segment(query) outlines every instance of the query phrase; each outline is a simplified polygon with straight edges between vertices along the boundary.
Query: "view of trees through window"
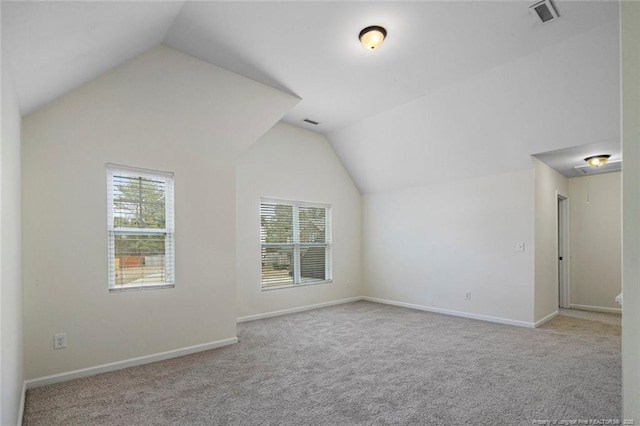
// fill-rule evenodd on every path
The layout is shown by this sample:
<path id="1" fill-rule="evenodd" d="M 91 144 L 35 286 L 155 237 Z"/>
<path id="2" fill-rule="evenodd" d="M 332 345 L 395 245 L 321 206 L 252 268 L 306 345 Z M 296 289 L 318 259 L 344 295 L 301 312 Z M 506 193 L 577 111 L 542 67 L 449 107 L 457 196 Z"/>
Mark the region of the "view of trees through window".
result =
<path id="1" fill-rule="evenodd" d="M 327 260 L 330 247 L 327 240 L 328 208 L 291 204 L 270 203 L 264 202 L 261 205 L 261 232 L 262 282 L 263 288 L 323 281 L 330 279 L 328 275 Z"/>
<path id="2" fill-rule="evenodd" d="M 165 256 L 166 231 L 165 182 L 161 180 L 155 180 L 151 178 L 123 174 L 113 176 L 113 210 L 115 285 L 137 285 L 161 283 L 166 283 Z"/>

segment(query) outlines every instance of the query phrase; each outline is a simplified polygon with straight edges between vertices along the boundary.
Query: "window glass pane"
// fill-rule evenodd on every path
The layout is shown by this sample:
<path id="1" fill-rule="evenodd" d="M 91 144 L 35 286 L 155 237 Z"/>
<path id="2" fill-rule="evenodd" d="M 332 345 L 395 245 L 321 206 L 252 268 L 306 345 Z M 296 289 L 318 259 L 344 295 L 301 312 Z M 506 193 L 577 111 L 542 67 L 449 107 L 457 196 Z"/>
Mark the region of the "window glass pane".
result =
<path id="1" fill-rule="evenodd" d="M 115 285 L 132 285 L 157 284 L 165 283 L 166 278 L 165 271 L 165 234 L 153 234 L 149 235 L 139 234 L 134 235 L 115 235 L 115 260 L 114 264 L 115 272 Z"/>
<path id="2" fill-rule="evenodd" d="M 326 208 L 309 207 L 299 207 L 299 223 L 300 243 L 325 243 Z"/>
<path id="3" fill-rule="evenodd" d="M 282 204 L 273 200 L 262 200 L 260 206 L 261 229 L 260 233 L 262 266 L 262 288 L 265 289 L 283 286 L 331 281 L 330 212 L 330 207 L 308 203 L 283 201 Z"/>
<path id="4" fill-rule="evenodd" d="M 293 243 L 293 207 L 289 205 L 262 203 L 261 206 L 261 243 Z"/>
<path id="5" fill-rule="evenodd" d="M 108 240 L 109 288 L 140 287 L 160 285 L 171 285 L 175 284 L 174 259 L 173 173 L 148 171 L 114 165 L 107 165 L 108 197 Z"/>
<path id="6" fill-rule="evenodd" d="M 113 179 L 113 200 L 114 210 L 113 214 L 114 222 L 114 227 L 143 228 L 159 228 L 163 229 L 166 227 L 165 212 L 165 181 L 133 176 L 114 175 Z"/>
<path id="7" fill-rule="evenodd" d="M 284 285 L 290 285 L 294 283 L 293 276 L 293 263 L 292 259 L 293 253 L 293 247 L 262 247 L 262 287 L 266 288 Z"/>
<path id="8" fill-rule="evenodd" d="M 316 281 L 323 281 L 326 279 L 325 266 L 326 250 L 324 246 L 320 246 L 306 247 L 302 246 L 300 250 L 300 262 L 301 282 L 306 283 Z"/>

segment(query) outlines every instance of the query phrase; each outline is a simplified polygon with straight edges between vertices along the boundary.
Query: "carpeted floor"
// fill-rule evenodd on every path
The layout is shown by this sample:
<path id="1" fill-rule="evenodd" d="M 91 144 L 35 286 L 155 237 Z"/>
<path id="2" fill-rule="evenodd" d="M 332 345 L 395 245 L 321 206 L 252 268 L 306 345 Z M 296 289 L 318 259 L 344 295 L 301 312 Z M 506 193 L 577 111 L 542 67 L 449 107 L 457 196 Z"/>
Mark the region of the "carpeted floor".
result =
<path id="1" fill-rule="evenodd" d="M 25 411 L 25 425 L 368 425 L 372 424 L 459 425 L 532 425 L 534 420 L 621 419 L 621 352 L 620 325 L 561 315 L 539 329 L 526 329 L 365 302 L 358 302 L 238 325 L 239 343 L 228 347 L 143 366 L 28 390 Z"/>
<path id="2" fill-rule="evenodd" d="M 621 326 L 622 322 L 622 315 L 620 314 L 598 312 L 581 310 L 559 308 L 560 315 L 569 316 L 595 321 L 602 322 L 611 324 Z"/>

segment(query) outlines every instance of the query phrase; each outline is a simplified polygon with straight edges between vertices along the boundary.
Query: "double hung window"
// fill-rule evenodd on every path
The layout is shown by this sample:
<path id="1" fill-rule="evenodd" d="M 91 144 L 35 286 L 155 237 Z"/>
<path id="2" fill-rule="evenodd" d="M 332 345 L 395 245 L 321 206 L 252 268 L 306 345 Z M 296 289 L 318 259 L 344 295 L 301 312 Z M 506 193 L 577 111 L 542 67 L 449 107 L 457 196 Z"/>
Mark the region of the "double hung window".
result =
<path id="1" fill-rule="evenodd" d="M 331 208 L 327 205 L 266 199 L 262 199 L 260 211 L 261 229 L 262 289 L 268 289 L 305 284 L 328 282 L 332 279 L 331 242 Z"/>
<path id="2" fill-rule="evenodd" d="M 108 243 L 109 290 L 174 286 L 174 276 L 174 238 L 173 173 L 151 171 L 112 165 L 107 165 Z"/>

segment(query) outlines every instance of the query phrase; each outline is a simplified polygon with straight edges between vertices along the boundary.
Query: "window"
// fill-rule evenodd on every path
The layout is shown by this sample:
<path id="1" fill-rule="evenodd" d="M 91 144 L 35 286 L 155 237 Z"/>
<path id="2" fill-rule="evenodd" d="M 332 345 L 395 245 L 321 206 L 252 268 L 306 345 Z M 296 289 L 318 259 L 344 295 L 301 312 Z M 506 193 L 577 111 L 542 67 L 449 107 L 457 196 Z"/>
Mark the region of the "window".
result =
<path id="1" fill-rule="evenodd" d="M 173 173 L 151 171 L 112 165 L 107 165 L 108 219 L 108 246 L 109 290 L 116 290 L 165 287 L 174 285 L 174 222 L 173 199 Z"/>
<path id="2" fill-rule="evenodd" d="M 331 261 L 331 245 L 330 206 L 317 204 L 303 203 L 262 199 L 260 212 L 261 228 L 262 290 L 305 284 L 330 282 L 332 278 Z"/>

